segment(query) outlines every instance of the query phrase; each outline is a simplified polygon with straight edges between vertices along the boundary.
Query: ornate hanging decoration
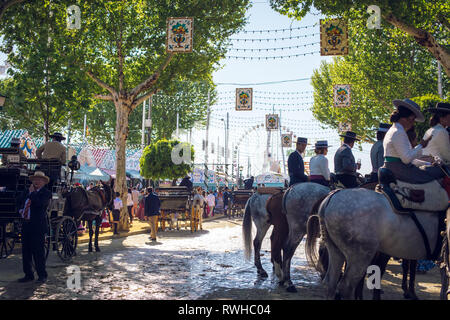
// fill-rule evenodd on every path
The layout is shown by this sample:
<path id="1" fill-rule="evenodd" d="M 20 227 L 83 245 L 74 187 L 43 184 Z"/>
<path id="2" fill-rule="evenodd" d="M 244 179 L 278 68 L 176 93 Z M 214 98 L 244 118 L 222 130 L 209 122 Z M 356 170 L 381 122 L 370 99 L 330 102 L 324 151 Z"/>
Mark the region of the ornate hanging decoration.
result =
<path id="1" fill-rule="evenodd" d="M 347 23 L 342 19 L 337 19 L 325 20 L 321 19 L 320 24 L 321 56 L 348 55 L 348 32 Z"/>
<path id="2" fill-rule="evenodd" d="M 167 21 L 166 51 L 169 52 L 192 52 L 193 42 L 193 18 L 186 17 L 184 18 L 168 18 Z"/>
<path id="3" fill-rule="evenodd" d="M 253 90 L 252 88 L 237 88 L 236 91 L 236 111 L 251 110 L 252 110 Z"/>
<path id="4" fill-rule="evenodd" d="M 334 106 L 337 107 L 350 107 L 351 105 L 351 85 L 349 84 L 342 84 L 338 85 L 334 85 L 333 89 L 334 93 Z"/>

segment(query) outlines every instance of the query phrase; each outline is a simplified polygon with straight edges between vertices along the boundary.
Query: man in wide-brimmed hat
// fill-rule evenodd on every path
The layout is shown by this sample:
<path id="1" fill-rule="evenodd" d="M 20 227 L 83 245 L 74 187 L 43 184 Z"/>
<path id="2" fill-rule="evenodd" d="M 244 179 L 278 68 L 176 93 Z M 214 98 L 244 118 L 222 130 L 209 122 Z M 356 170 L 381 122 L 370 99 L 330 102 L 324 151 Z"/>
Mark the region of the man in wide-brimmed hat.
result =
<path id="1" fill-rule="evenodd" d="M 303 159 L 301 155 L 305 150 L 307 145 L 307 138 L 299 137 L 298 136 L 296 146 L 296 150 L 289 155 L 288 160 L 288 170 L 290 178 L 289 186 L 298 183 L 303 182 L 307 182 L 308 178 L 304 172 L 304 163 Z"/>
<path id="2" fill-rule="evenodd" d="M 38 159 L 49 160 L 58 160 L 62 165 L 66 165 L 66 148 L 62 145 L 61 141 L 67 139 L 60 134 L 62 133 L 56 132 L 49 136 L 53 140 L 47 142 L 36 150 L 36 155 Z M 50 178 L 50 187 L 60 178 L 61 172 L 60 168 L 50 168 L 45 165 L 41 165 L 41 169 L 47 172 Z"/>
<path id="3" fill-rule="evenodd" d="M 179 185 L 180 186 L 186 186 L 189 191 L 191 191 L 193 187 L 193 184 L 191 180 L 190 181 L 190 176 L 188 175 L 186 175 L 182 180 Z"/>
<path id="4" fill-rule="evenodd" d="M 310 160 L 309 166 L 310 172 L 310 181 L 329 187 L 329 183 L 331 178 L 330 172 L 328 164 L 328 160 L 325 155 L 327 155 L 329 146 L 327 140 L 320 140 L 315 143 L 314 150 L 317 156 L 313 156 Z"/>
<path id="5" fill-rule="evenodd" d="M 427 130 L 424 136 L 424 140 L 431 136 L 433 136 L 427 147 L 423 149 L 423 155 L 429 155 L 440 158 L 442 160 L 446 163 L 450 163 L 450 145 L 448 137 L 448 133 L 446 129 L 450 126 L 450 103 L 439 102 L 441 103 L 437 103 L 435 108 L 430 108 L 426 111 L 433 113 L 430 123 L 431 128 Z"/>
<path id="6" fill-rule="evenodd" d="M 377 142 L 372 146 L 370 153 L 371 162 L 372 166 L 372 170 L 370 180 L 370 182 L 374 182 L 378 181 L 378 169 L 384 165 L 384 156 L 383 141 L 385 136 L 391 125 L 384 123 L 380 123 L 376 134 L 377 138 Z"/>
<path id="7" fill-rule="evenodd" d="M 32 259 L 34 259 L 35 268 L 38 275 L 38 282 L 43 283 L 47 280 L 47 274 L 45 265 L 46 261 L 45 256 L 45 235 L 48 230 L 46 213 L 52 193 L 44 186 L 51 180 L 42 171 L 37 171 L 29 178 L 32 183 L 27 191 L 23 194 L 22 199 L 23 206 L 19 213 L 23 216 L 22 233 L 22 252 L 23 270 L 26 276 L 18 280 L 21 282 L 26 282 L 34 280 L 34 274 L 32 266 Z"/>
<path id="8" fill-rule="evenodd" d="M 354 145 L 355 141 L 359 141 L 361 139 L 358 139 L 356 133 L 350 131 L 346 131 L 343 135 L 339 135 L 344 138 L 342 146 L 336 151 L 334 158 L 334 168 L 337 179 L 347 188 L 354 188 L 358 186 L 357 179 L 357 175 L 356 171 L 360 169 L 360 164 L 356 164 L 355 159 L 352 153 L 352 149 Z"/>

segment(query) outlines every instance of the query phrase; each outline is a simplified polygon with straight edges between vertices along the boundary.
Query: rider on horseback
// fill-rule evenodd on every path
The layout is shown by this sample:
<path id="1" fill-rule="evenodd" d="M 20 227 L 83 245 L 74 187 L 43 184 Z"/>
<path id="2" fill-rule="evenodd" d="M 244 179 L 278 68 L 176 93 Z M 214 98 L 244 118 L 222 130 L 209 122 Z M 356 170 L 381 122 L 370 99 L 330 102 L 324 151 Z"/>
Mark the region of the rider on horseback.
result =
<path id="1" fill-rule="evenodd" d="M 336 178 L 347 188 L 353 188 L 358 187 L 357 177 L 356 172 L 360 167 L 360 163 L 356 164 L 355 159 L 353 155 L 351 149 L 353 148 L 355 141 L 361 140 L 356 137 L 356 133 L 350 131 L 346 131 L 344 135 L 339 135 L 344 138 L 343 144 L 337 151 L 334 158 L 334 165 L 336 174 Z"/>
<path id="2" fill-rule="evenodd" d="M 377 132 L 377 141 L 372 147 L 370 153 L 372 168 L 372 172 L 370 178 L 370 182 L 378 182 L 378 169 L 383 166 L 384 162 L 384 156 L 383 141 L 387 131 L 388 131 L 391 126 L 390 124 L 380 123 Z"/>
<path id="3" fill-rule="evenodd" d="M 304 152 L 307 145 L 307 138 L 298 137 L 297 139 L 296 150 L 289 155 L 288 160 L 288 170 L 290 178 L 290 182 L 289 187 L 296 183 L 303 182 L 307 182 L 309 177 L 305 175 L 304 170 L 304 163 L 303 159 L 301 155 Z"/>
<path id="4" fill-rule="evenodd" d="M 328 165 L 328 161 L 326 157 L 328 150 L 328 143 L 325 139 L 324 141 L 317 141 L 315 145 L 315 151 L 316 155 L 310 159 L 310 181 L 329 187 L 330 183 L 330 171 Z"/>

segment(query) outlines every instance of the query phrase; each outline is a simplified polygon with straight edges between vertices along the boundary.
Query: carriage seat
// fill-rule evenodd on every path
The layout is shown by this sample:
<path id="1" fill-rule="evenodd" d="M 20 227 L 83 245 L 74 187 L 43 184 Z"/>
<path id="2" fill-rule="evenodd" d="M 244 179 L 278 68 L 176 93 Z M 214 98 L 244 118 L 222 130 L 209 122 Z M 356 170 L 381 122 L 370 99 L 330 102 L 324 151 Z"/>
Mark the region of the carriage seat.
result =
<path id="1" fill-rule="evenodd" d="M 412 210 L 425 211 L 442 211 L 447 209 L 449 200 L 446 191 L 436 179 L 428 183 L 422 184 L 413 184 L 402 181 L 396 179 L 392 171 L 386 168 L 380 168 L 378 172 L 379 183 L 377 186 L 376 191 L 385 195 L 397 213 L 405 213 Z"/>

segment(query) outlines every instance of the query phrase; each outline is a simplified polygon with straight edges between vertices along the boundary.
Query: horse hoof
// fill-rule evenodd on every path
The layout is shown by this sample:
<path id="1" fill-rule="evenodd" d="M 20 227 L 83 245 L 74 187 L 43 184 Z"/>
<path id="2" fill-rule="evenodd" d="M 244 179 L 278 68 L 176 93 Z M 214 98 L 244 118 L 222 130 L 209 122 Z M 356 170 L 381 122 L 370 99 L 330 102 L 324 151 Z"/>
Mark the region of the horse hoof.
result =
<path id="1" fill-rule="evenodd" d="M 100 252 L 101 251 L 99 247 L 96 247 L 96 252 Z"/>
<path id="2" fill-rule="evenodd" d="M 297 290 L 294 285 L 289 285 L 291 286 L 287 287 L 286 291 L 292 293 L 296 293 L 297 291 Z"/>
<path id="3" fill-rule="evenodd" d="M 93 252 L 93 248 L 91 247 L 89 247 L 88 252 Z"/>

